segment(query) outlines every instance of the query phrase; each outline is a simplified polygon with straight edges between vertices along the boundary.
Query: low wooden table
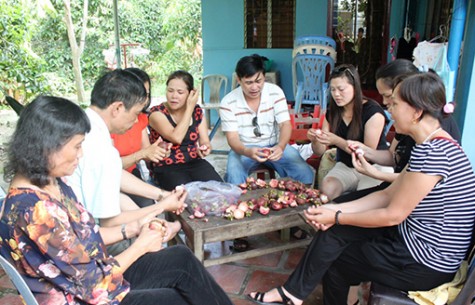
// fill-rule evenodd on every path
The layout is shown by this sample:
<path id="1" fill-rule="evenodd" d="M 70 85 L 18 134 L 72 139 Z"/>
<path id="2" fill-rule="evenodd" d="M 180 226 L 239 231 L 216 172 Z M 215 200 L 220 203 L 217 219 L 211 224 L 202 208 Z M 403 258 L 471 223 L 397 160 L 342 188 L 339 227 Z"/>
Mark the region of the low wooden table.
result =
<path id="1" fill-rule="evenodd" d="M 190 212 L 186 211 L 179 215 L 169 213 L 172 220 L 179 220 L 186 237 L 189 240 L 188 244 L 198 259 L 203 263 L 205 267 L 220 264 L 226 263 L 267 254 L 271 253 L 308 245 L 312 239 L 296 240 L 290 240 L 288 230 L 286 236 L 279 241 L 271 241 L 262 247 L 211 259 L 205 259 L 204 254 L 204 246 L 206 243 L 230 240 L 237 238 L 256 235 L 286 229 L 297 226 L 308 226 L 302 217 L 304 209 L 308 208 L 308 204 L 292 208 L 288 208 L 277 211 L 272 211 L 267 215 L 262 215 L 255 211 L 251 217 L 246 217 L 243 219 L 230 221 L 222 217 L 208 216 L 208 223 L 200 219 L 189 219 Z M 249 196 L 259 196 L 262 190 L 249 192 L 244 198 L 249 198 Z M 184 243 L 178 235 L 179 242 Z"/>

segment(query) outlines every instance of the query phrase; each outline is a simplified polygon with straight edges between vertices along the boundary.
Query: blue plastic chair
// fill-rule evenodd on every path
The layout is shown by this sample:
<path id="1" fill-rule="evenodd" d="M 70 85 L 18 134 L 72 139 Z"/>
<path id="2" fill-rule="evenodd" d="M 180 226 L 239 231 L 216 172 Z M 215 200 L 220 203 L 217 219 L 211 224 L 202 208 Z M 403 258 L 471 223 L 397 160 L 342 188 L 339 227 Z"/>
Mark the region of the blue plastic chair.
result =
<path id="1" fill-rule="evenodd" d="M 320 105 L 324 98 L 326 98 L 326 93 L 328 86 L 328 78 L 335 65 L 334 61 L 330 56 L 309 54 L 301 54 L 295 56 L 292 63 L 292 78 L 295 101 L 294 112 L 296 113 L 300 113 L 303 104 Z"/>
<path id="2" fill-rule="evenodd" d="M 336 44 L 335 40 L 330 37 L 326 36 L 317 36 L 312 35 L 308 36 L 301 36 L 297 37 L 294 41 L 294 48 L 304 45 L 309 44 L 319 45 L 330 46 L 334 49 L 336 49 Z"/>

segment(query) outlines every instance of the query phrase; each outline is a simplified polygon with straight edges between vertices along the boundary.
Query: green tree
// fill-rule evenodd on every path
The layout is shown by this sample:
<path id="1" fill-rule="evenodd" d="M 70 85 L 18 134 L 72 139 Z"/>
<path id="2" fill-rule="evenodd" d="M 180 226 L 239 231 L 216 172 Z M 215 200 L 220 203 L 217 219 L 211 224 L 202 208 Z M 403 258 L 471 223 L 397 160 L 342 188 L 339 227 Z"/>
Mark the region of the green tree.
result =
<path id="1" fill-rule="evenodd" d="M 24 86 L 34 94 L 48 90 L 52 94 L 64 96 L 74 94 L 78 91 L 74 84 L 73 59 L 67 27 L 65 21 L 64 0 L 37 0 L 32 2 L 25 0 L 0 0 L 2 12 L 0 28 L 4 33 L 1 39 L 2 49 L 0 56 L 0 85 L 7 82 L 11 86 L 12 75 L 6 73 L 4 67 L 15 66 L 19 68 L 9 71 L 28 71 L 32 76 L 28 78 L 37 84 L 25 81 Z M 202 74 L 201 34 L 201 19 L 200 0 L 119 0 L 120 37 L 122 43 L 139 43 L 144 48 L 151 50 L 148 56 L 135 56 L 134 61 L 135 66 L 145 69 L 151 76 L 155 84 L 163 84 L 168 74 L 177 69 L 186 69 L 196 76 Z M 84 25 L 84 1 L 88 1 L 86 42 L 78 65 L 81 68 L 85 90 L 90 90 L 98 77 L 107 69 L 102 52 L 114 45 L 114 29 L 112 0 L 82 0 L 71 2 L 70 14 L 75 26 L 73 30 L 77 42 L 79 37 L 84 37 L 81 30 Z M 51 8 L 41 14 L 34 12 L 40 3 Z M 4 26 L 4 24 L 17 22 L 22 29 L 21 35 L 11 26 Z M 6 55 L 3 51 L 5 42 L 9 44 L 9 62 L 5 62 Z M 6 20 L 5 11 L 7 16 L 14 16 L 16 21 Z M 48 86 L 38 81 L 46 79 Z M 8 12 L 7 8 L 18 12 Z M 14 39 L 8 36 L 15 35 Z"/>
<path id="2" fill-rule="evenodd" d="M 12 95 L 19 100 L 26 100 L 32 95 L 47 91 L 48 87 L 43 76 L 45 69 L 45 62 L 42 57 L 33 50 L 30 42 L 37 29 L 37 18 L 38 13 L 37 9 L 32 6 L 29 1 L 7 0 L 0 0 L 0 36 L 0 87 L 1 91 L 7 94 Z"/>

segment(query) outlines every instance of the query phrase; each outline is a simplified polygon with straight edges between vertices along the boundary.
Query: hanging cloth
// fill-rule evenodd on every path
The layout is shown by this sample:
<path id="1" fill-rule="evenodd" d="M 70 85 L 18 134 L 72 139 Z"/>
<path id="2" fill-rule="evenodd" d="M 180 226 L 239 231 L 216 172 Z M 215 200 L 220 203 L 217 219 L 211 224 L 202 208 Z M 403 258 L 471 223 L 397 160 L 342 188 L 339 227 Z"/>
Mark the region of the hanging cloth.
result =
<path id="1" fill-rule="evenodd" d="M 407 59 L 412 61 L 413 52 L 415 48 L 417 45 L 417 40 L 413 37 L 411 37 L 408 42 L 404 36 L 399 39 L 396 58 L 400 58 Z"/>
<path id="2" fill-rule="evenodd" d="M 413 52 L 414 58 L 414 65 L 418 67 L 421 71 L 426 71 L 430 68 L 436 71 L 437 73 L 442 79 L 446 88 L 446 93 L 447 103 L 452 102 L 453 97 L 454 83 L 454 79 L 455 73 L 451 71 L 447 59 L 447 51 L 448 47 L 447 43 L 438 43 L 423 41 L 417 45 Z"/>

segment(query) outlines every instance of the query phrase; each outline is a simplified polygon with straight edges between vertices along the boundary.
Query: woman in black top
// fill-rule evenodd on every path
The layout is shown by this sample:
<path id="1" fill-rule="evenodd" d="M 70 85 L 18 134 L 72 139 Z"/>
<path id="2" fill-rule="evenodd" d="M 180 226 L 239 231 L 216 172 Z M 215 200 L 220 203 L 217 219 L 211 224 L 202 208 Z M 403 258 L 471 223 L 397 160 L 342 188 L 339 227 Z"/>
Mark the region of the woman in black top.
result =
<path id="1" fill-rule="evenodd" d="M 380 185 L 374 187 L 356 191 L 338 197 L 332 201 L 339 203 L 355 200 L 375 191 L 380 190 L 385 188 L 393 182 L 408 163 L 412 148 L 416 144 L 410 136 L 401 134 L 396 134 L 390 146 L 389 150 L 374 150 L 359 142 L 353 141 L 348 141 L 350 146 L 362 148 L 365 157 L 356 159 L 353 155 L 353 166 L 361 173 L 383 181 Z M 383 102 L 387 107 L 391 102 L 395 80 L 407 77 L 420 72 L 413 63 L 405 59 L 398 59 L 379 68 L 376 73 L 376 88 L 383 98 Z M 452 116 L 447 115 L 442 118 L 440 123 L 442 128 L 450 134 L 453 138 L 459 142 L 461 137 L 459 130 Z M 382 165 L 394 167 L 394 173 L 382 172 L 370 164 L 368 161 Z"/>

